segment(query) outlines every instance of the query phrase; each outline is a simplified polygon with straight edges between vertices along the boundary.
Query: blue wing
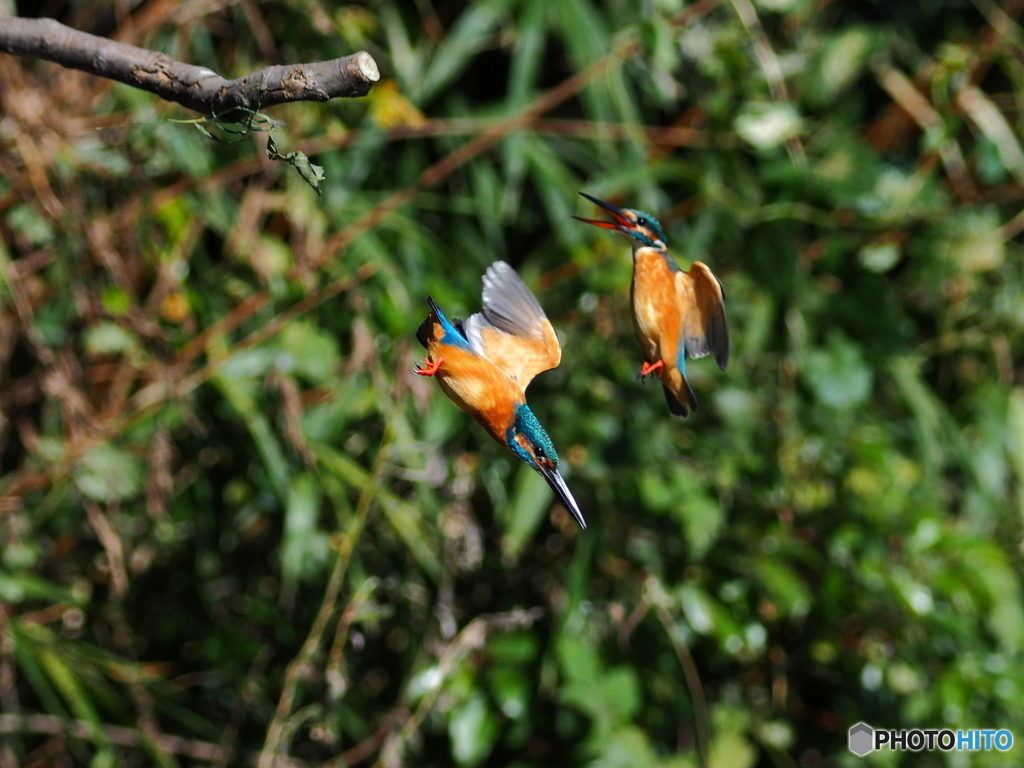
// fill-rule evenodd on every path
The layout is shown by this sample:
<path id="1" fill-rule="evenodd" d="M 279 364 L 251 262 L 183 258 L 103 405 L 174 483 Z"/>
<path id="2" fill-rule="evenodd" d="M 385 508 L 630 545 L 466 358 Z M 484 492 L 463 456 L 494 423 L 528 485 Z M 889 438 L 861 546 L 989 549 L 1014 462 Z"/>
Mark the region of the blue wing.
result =
<path id="1" fill-rule="evenodd" d="M 470 344 L 464 333 L 460 328 L 449 321 L 434 300 L 428 296 L 427 300 L 432 315 L 436 318 L 442 329 L 442 336 L 437 340 L 444 344 L 457 347 L 473 353 L 477 354 Z M 426 349 L 432 330 L 432 319 L 429 315 L 417 332 L 417 338 Z"/>

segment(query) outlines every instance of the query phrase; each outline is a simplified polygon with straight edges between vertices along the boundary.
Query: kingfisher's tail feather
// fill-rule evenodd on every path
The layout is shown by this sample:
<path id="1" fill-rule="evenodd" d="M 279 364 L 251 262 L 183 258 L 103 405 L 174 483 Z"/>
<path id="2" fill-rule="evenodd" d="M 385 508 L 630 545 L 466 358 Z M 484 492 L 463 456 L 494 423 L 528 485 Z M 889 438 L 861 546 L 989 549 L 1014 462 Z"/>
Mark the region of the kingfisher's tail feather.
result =
<path id="1" fill-rule="evenodd" d="M 416 337 L 419 342 L 424 348 L 428 347 L 429 342 L 435 320 L 439 320 L 441 316 L 440 310 L 435 301 L 428 295 L 427 302 L 430 309 L 430 313 L 424 320 L 418 328 L 416 333 Z"/>
<path id="2" fill-rule="evenodd" d="M 686 417 L 689 414 L 687 408 L 678 401 L 673 393 L 668 387 L 663 385 L 664 394 L 669 411 L 674 416 Z"/>
<path id="3" fill-rule="evenodd" d="M 675 416 L 687 417 L 691 411 L 697 411 L 697 399 L 686 378 L 678 368 L 670 368 L 663 379 L 663 387 L 666 400 L 670 413 Z"/>
<path id="4" fill-rule="evenodd" d="M 436 339 L 443 343 L 459 347 L 469 351 L 473 351 L 471 345 L 466 337 L 463 322 L 457 318 L 449 321 L 432 297 L 427 296 L 427 302 L 430 309 L 430 313 L 417 330 L 416 337 L 424 348 L 429 348 L 430 341 L 436 335 L 435 322 L 441 326 L 441 333 Z"/>

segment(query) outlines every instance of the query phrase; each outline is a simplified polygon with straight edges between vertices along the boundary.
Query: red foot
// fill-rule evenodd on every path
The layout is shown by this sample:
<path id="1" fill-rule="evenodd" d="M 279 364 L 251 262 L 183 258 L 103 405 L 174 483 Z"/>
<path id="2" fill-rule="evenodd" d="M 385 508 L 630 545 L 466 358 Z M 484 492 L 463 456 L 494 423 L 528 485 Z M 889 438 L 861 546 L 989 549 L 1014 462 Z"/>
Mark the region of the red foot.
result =
<path id="1" fill-rule="evenodd" d="M 664 367 L 664 363 L 662 360 L 658 360 L 655 364 L 650 364 L 644 361 L 639 374 L 642 379 L 649 375 L 650 375 Z"/>
<path id="2" fill-rule="evenodd" d="M 421 366 L 414 369 L 414 373 L 425 376 L 433 376 L 444 361 L 444 357 L 440 357 L 435 361 L 425 361 Z"/>

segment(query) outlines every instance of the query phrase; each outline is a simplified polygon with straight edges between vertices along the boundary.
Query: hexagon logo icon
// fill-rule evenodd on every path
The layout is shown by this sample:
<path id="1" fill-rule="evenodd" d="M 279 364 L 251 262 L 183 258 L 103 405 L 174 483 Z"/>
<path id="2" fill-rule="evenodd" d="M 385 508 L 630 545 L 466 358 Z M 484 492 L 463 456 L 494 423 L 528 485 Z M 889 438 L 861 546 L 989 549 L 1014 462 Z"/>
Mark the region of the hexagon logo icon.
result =
<path id="1" fill-rule="evenodd" d="M 874 729 L 870 726 L 863 722 L 860 722 L 850 728 L 848 734 L 848 747 L 851 752 L 856 755 L 862 757 L 873 751 L 873 735 Z"/>

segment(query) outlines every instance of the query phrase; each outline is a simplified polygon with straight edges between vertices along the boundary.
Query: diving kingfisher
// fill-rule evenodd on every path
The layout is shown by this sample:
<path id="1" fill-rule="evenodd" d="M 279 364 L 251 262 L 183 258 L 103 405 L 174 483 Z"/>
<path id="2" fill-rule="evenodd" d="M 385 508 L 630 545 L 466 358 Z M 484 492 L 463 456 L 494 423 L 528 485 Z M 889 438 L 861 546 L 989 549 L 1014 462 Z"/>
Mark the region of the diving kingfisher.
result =
<path id="1" fill-rule="evenodd" d="M 631 286 L 631 298 L 634 329 L 644 356 L 640 379 L 657 372 L 662 382 L 668 407 L 673 415 L 685 417 L 697 407 L 697 400 L 685 376 L 686 357 L 699 358 L 712 353 L 720 369 L 725 370 L 729 356 L 729 337 L 724 304 L 726 294 L 720 281 L 703 262 L 695 261 L 688 272 L 683 272 L 668 251 L 662 227 L 654 217 L 639 210 L 621 209 L 580 191 L 582 196 L 604 209 L 615 219 L 610 221 L 574 217 L 581 221 L 618 232 L 627 238 L 632 247 L 634 268 Z"/>
<path id="2" fill-rule="evenodd" d="M 559 459 L 550 438 L 525 401 L 525 389 L 536 374 L 557 367 L 561 358 L 561 349 L 555 331 L 534 295 L 512 268 L 504 261 L 495 261 L 483 275 L 482 312 L 474 314 L 464 321 L 448 320 L 431 297 L 426 298 L 431 311 L 417 331 L 417 339 L 427 350 L 427 359 L 413 371 L 417 374 L 436 377 L 443 391 L 455 404 L 475 418 L 491 436 L 541 475 L 584 529 L 586 524 L 579 507 L 558 470 Z"/>

